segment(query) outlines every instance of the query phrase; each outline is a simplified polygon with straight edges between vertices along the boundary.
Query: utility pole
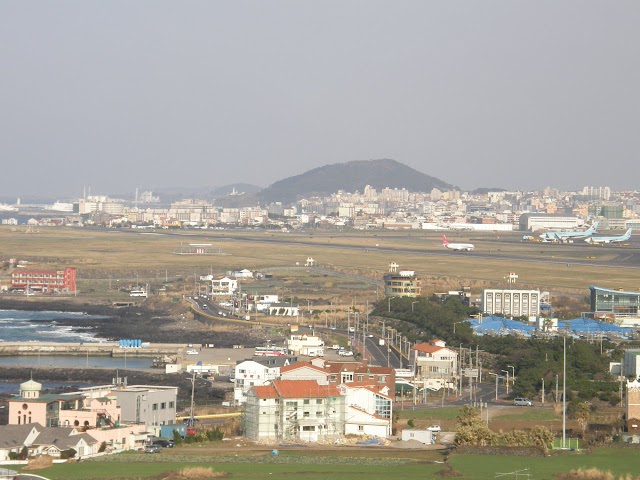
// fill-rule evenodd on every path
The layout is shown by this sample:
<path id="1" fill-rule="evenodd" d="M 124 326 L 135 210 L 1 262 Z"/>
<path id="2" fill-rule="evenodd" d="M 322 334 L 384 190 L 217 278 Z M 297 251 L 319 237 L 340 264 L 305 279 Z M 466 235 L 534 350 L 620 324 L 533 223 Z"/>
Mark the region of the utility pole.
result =
<path id="1" fill-rule="evenodd" d="M 195 368 L 192 373 L 192 380 L 191 378 L 192 384 L 191 400 L 190 413 L 190 427 L 194 427 L 194 399 L 195 379 Z"/>
<path id="2" fill-rule="evenodd" d="M 544 378 L 542 378 L 542 396 L 541 394 L 542 405 L 544 405 L 545 399 L 545 393 Z"/>
<path id="3" fill-rule="evenodd" d="M 566 335 L 562 337 L 564 341 L 563 346 L 563 406 L 563 427 L 562 448 L 565 449 L 566 447 Z"/>

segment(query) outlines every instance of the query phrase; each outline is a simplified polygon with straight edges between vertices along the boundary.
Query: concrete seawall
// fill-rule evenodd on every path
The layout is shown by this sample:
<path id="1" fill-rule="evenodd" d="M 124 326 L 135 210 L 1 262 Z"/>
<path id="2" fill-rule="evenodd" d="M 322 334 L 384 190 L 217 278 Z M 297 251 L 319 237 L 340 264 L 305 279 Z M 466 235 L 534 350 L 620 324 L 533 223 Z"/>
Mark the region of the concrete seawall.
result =
<path id="1" fill-rule="evenodd" d="M 31 355 L 37 355 L 41 354 L 52 355 L 73 355 L 84 356 L 88 354 L 92 356 L 129 357 L 155 357 L 163 355 L 174 355 L 181 354 L 184 348 L 183 344 L 159 344 L 146 347 L 136 348 L 121 348 L 118 343 L 113 342 L 105 343 L 65 343 L 43 342 L 26 342 L 4 343 L 0 343 L 0 356 Z"/>

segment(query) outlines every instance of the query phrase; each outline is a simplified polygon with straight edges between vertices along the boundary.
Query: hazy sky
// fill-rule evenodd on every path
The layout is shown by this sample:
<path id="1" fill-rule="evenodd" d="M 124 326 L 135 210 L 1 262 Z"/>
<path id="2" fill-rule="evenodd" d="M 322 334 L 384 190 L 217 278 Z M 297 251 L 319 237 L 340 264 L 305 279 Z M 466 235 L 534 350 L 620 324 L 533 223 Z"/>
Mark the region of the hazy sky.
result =
<path id="1" fill-rule="evenodd" d="M 572 189 L 587 185 L 608 185 L 615 189 L 638 188 L 640 137 L 640 1 L 598 0 L 447 0 L 181 1 L 0 0 L 0 194 L 48 194 L 71 197 L 81 195 L 85 185 L 94 193 L 118 193 L 178 186 L 197 187 L 243 182 L 266 186 L 277 180 L 326 164 L 389 157 L 462 188 L 489 186 L 524 189 L 551 186 Z"/>

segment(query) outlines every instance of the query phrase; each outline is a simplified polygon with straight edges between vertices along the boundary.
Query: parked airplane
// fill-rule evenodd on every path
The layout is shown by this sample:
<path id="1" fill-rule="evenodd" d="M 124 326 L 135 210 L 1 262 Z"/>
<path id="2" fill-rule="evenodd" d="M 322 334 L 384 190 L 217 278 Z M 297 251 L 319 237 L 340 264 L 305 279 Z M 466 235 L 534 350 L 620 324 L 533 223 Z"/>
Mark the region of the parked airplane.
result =
<path id="1" fill-rule="evenodd" d="M 471 251 L 475 248 L 473 244 L 461 243 L 449 243 L 446 237 L 447 236 L 443 234 L 442 238 L 443 240 L 443 246 L 449 249 L 451 249 L 455 251 Z"/>
<path id="2" fill-rule="evenodd" d="M 629 228 L 624 235 L 616 236 L 592 236 L 585 239 L 585 242 L 592 244 L 604 244 L 625 242 L 629 240 L 631 236 L 633 228 Z"/>
<path id="3" fill-rule="evenodd" d="M 539 236 L 542 241 L 546 241 L 565 242 L 577 238 L 582 238 L 589 237 L 596 233 L 599 222 L 596 221 L 591 227 L 584 231 L 555 232 L 547 232 Z"/>

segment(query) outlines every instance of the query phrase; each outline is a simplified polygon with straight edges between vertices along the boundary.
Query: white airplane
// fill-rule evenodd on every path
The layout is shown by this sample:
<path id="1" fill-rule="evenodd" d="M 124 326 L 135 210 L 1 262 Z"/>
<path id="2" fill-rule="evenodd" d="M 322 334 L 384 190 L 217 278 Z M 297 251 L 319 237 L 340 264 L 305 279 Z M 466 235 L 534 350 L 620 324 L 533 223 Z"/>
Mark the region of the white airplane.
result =
<path id="1" fill-rule="evenodd" d="M 596 221 L 591 227 L 584 231 L 555 232 L 546 232 L 538 237 L 544 241 L 549 241 L 562 242 L 567 241 L 571 239 L 578 238 L 582 238 L 589 237 L 596 233 L 599 222 Z"/>
<path id="2" fill-rule="evenodd" d="M 629 240 L 631 236 L 633 228 L 629 228 L 624 235 L 616 236 L 592 236 L 587 238 L 586 237 L 584 241 L 591 244 L 604 244 L 625 242 Z"/>
<path id="3" fill-rule="evenodd" d="M 443 234 L 442 238 L 443 242 L 443 246 L 449 249 L 451 249 L 455 251 L 471 251 L 475 248 L 473 244 L 463 243 L 449 243 L 446 237 L 447 236 Z"/>

